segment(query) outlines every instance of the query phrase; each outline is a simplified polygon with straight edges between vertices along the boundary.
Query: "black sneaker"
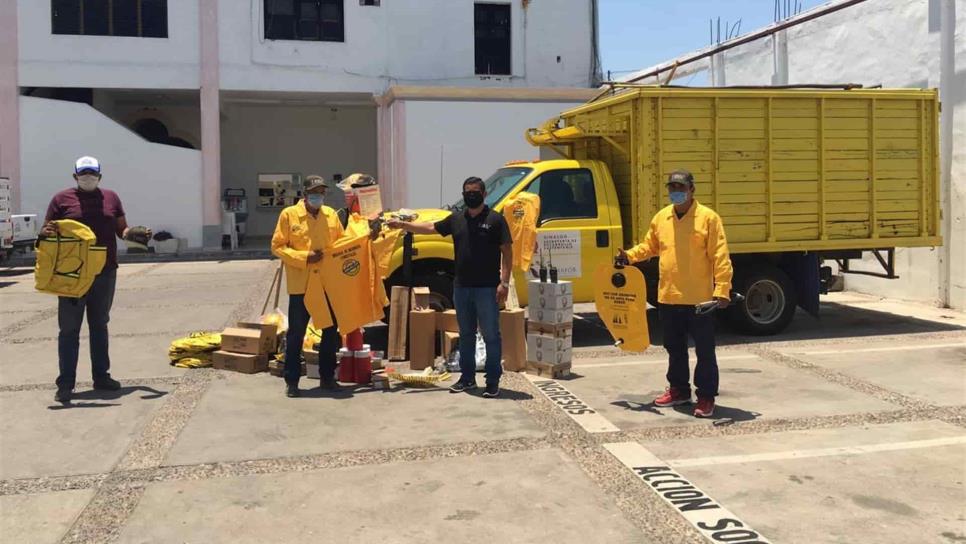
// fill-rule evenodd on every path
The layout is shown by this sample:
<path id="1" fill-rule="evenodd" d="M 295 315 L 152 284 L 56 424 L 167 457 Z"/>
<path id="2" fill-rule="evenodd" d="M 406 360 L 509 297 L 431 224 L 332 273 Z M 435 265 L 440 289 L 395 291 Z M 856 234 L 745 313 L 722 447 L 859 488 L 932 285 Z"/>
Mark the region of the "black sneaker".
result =
<path id="1" fill-rule="evenodd" d="M 300 397 L 300 391 L 297 384 L 286 384 L 286 397 L 293 398 Z"/>
<path id="2" fill-rule="evenodd" d="M 477 385 L 474 380 L 474 382 L 466 382 L 458 381 L 449 388 L 449 390 L 454 393 L 468 392 L 477 389 Z"/>
<path id="3" fill-rule="evenodd" d="M 72 397 L 72 388 L 64 387 L 58 387 L 54 397 L 55 401 L 59 402 L 66 403 L 70 402 Z"/>
<path id="4" fill-rule="evenodd" d="M 500 392 L 499 385 L 497 384 L 487 384 L 484 391 L 482 395 L 485 398 L 495 398 L 499 396 Z"/>
<path id="5" fill-rule="evenodd" d="M 103 378 L 95 379 L 93 383 L 93 388 L 97 390 L 105 390 L 116 391 L 120 389 L 121 385 L 119 381 L 115 380 L 108 376 Z"/>
<path id="6" fill-rule="evenodd" d="M 320 389 L 326 391 L 340 391 L 343 387 L 332 377 L 321 379 L 320 384 Z"/>

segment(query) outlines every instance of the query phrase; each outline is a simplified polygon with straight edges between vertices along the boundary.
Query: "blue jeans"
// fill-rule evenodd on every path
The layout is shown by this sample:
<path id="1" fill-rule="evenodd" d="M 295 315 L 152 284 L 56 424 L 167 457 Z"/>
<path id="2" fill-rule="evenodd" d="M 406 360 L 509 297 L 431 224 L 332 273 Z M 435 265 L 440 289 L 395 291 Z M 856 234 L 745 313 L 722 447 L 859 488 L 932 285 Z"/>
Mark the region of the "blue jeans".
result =
<path id="1" fill-rule="evenodd" d="M 300 379 L 303 342 L 311 317 L 304 303 L 304 294 L 290 295 L 288 320 L 289 326 L 286 336 L 286 345 L 284 375 L 285 381 L 290 384 L 297 385 Z M 323 329 L 319 350 L 319 371 L 322 379 L 333 378 L 336 365 L 336 356 L 341 344 L 341 337 L 338 332 L 335 317 L 330 305 L 329 310 L 332 315 L 333 326 Z"/>
<path id="2" fill-rule="evenodd" d="M 109 357 L 108 324 L 115 291 L 116 279 L 116 269 L 104 270 L 96 276 L 90 290 L 81 298 L 59 297 L 58 306 L 58 318 L 59 330 L 58 343 L 59 375 L 56 381 L 58 387 L 75 387 L 79 348 L 79 334 L 86 314 L 88 324 L 92 377 L 95 382 L 109 377 L 110 361 Z"/>
<path id="3" fill-rule="evenodd" d="M 690 375 L 688 345 L 688 335 L 694 340 L 697 361 L 694 372 L 694 380 L 698 398 L 713 398 L 718 395 L 719 379 L 719 371 L 716 360 L 715 347 L 714 317 L 710 314 L 696 316 L 693 305 L 662 305 L 659 308 L 664 333 L 663 344 L 669 355 L 669 365 L 666 377 L 671 387 L 690 392 Z"/>
<path id="4" fill-rule="evenodd" d="M 496 288 L 455 287 L 454 292 L 454 300 L 460 336 L 459 345 L 461 376 L 460 381 L 466 383 L 475 382 L 476 362 L 476 333 L 478 329 L 482 335 L 486 348 L 485 376 L 487 384 L 498 384 L 502 373 L 502 348 L 499 324 L 499 308 L 496 297 Z"/>

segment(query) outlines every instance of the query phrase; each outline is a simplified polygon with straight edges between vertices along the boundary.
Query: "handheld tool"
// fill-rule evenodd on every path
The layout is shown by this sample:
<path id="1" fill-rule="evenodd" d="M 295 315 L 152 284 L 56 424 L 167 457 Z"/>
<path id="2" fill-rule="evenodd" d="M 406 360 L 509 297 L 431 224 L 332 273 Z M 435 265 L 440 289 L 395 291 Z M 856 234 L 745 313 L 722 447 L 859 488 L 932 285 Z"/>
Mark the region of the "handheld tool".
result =
<path id="1" fill-rule="evenodd" d="M 695 305 L 695 311 L 696 315 L 703 315 L 711 313 L 715 311 L 719 308 L 718 301 L 712 300 Z M 738 293 L 731 293 L 731 303 L 739 303 L 744 301 L 745 297 Z"/>

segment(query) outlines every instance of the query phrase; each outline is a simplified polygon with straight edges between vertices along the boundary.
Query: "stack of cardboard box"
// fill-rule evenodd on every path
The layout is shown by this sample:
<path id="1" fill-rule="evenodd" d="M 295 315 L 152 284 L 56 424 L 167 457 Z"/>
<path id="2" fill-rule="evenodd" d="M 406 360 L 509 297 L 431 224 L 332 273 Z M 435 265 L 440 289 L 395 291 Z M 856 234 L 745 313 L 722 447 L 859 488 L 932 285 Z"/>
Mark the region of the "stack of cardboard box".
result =
<path id="1" fill-rule="evenodd" d="M 536 375 L 556 378 L 569 376 L 572 363 L 573 307 L 573 288 L 571 282 L 563 281 L 556 283 L 535 281 L 530 282 L 528 286 L 529 304 L 529 315 L 527 341 L 527 372 Z"/>
<path id="2" fill-rule="evenodd" d="M 214 368 L 251 374 L 268 370 L 268 359 L 270 355 L 275 353 L 277 346 L 277 327 L 273 324 L 264 324 L 252 322 L 239 322 L 236 327 L 226 328 L 221 334 L 222 341 L 221 350 L 212 353 L 212 363 Z"/>

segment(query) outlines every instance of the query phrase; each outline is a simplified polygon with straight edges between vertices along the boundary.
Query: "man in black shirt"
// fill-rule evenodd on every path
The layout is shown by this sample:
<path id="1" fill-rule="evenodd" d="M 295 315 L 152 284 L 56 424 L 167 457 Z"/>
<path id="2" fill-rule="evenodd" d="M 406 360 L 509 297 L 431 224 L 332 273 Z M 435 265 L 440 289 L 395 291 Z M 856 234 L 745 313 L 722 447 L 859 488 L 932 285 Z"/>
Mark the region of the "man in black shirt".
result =
<path id="1" fill-rule="evenodd" d="M 456 268 L 454 296 L 460 335 L 459 345 L 461 377 L 450 389 L 454 392 L 470 391 L 477 388 L 475 377 L 475 347 L 477 330 L 481 331 L 486 347 L 486 385 L 483 397 L 490 398 L 499 396 L 499 382 L 502 372 L 501 361 L 502 355 L 499 325 L 499 305 L 507 299 L 512 264 L 512 242 L 508 226 L 501 214 L 494 212 L 485 204 L 486 190 L 484 182 L 479 177 L 470 177 L 463 182 L 463 196 L 466 207 L 435 223 L 410 223 L 397 220 L 388 221 L 388 226 L 419 234 L 437 234 L 453 237 Z"/>

